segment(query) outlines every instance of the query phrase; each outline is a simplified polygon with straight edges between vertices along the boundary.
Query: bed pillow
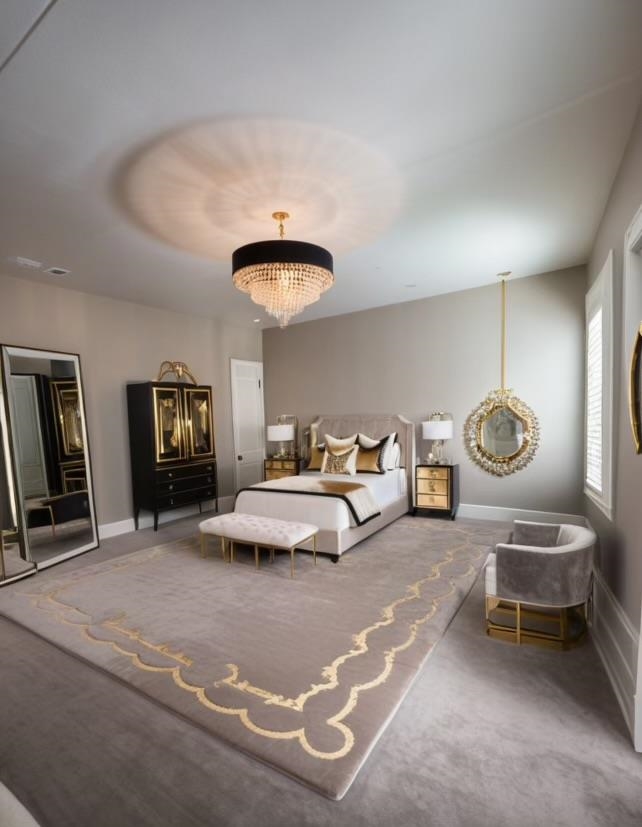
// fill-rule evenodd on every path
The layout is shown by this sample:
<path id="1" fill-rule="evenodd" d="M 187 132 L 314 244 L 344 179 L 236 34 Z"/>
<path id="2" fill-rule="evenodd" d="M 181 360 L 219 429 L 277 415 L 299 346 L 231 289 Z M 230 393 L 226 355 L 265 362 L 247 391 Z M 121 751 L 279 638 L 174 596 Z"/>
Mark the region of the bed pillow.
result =
<path id="1" fill-rule="evenodd" d="M 392 452 L 393 468 L 399 468 L 401 464 L 401 447 L 398 441 L 393 444 Z"/>
<path id="2" fill-rule="evenodd" d="M 391 470 L 395 468 L 395 459 L 393 449 L 397 436 L 396 432 L 392 432 L 378 441 L 360 432 L 357 436 L 359 446 L 364 449 L 368 449 L 373 448 L 378 445 L 381 447 L 381 457 L 380 464 L 383 471 L 387 470 Z"/>
<path id="3" fill-rule="evenodd" d="M 358 444 L 340 454 L 336 454 L 330 451 L 326 448 L 321 469 L 321 473 L 354 475 L 356 472 L 357 455 L 359 451 Z"/>
<path id="4" fill-rule="evenodd" d="M 357 441 L 357 434 L 355 434 L 346 438 L 338 438 L 325 434 L 325 443 L 327 447 L 332 453 L 337 454 L 343 453 L 353 447 Z"/>
<path id="5" fill-rule="evenodd" d="M 362 433 L 358 433 L 357 437 L 358 443 L 361 448 L 367 449 L 371 449 L 379 446 L 382 440 L 378 439 L 374 439 Z"/>
<path id="6" fill-rule="evenodd" d="M 386 472 L 381 463 L 382 453 L 382 446 L 377 442 L 374 448 L 367 449 L 359 447 L 357 458 L 356 469 L 357 473 L 373 473 L 382 474 Z"/>
<path id="7" fill-rule="evenodd" d="M 395 468 L 394 451 L 394 447 L 397 437 L 396 431 L 384 437 L 384 439 L 385 443 L 382 449 L 382 464 L 385 470 L 391 470 Z"/>
<path id="8" fill-rule="evenodd" d="M 310 471 L 321 471 L 321 466 L 323 461 L 325 449 L 325 444 L 313 446 L 310 449 L 310 457 L 306 469 Z"/>

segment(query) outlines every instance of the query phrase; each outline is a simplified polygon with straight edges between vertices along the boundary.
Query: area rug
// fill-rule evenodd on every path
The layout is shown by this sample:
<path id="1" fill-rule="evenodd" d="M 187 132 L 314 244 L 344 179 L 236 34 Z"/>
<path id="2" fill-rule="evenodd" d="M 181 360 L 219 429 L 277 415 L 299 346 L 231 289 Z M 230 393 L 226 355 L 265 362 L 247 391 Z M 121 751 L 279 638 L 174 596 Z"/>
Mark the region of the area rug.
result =
<path id="1" fill-rule="evenodd" d="M 0 591 L 0 612 L 68 651 L 105 670 L 151 698 L 236 747 L 333 799 L 342 797 L 473 584 L 491 546 L 508 535 L 504 525 L 459 519 L 456 523 L 405 516 L 348 552 L 336 565 L 323 556 L 315 567 L 310 554 L 296 553 L 296 578 L 289 577 L 289 556 L 281 555 L 270 565 L 267 553 L 258 571 L 250 549 L 231 564 L 224 562 L 216 549 L 202 559 L 197 536 L 157 546 L 59 575 L 53 569 Z"/>

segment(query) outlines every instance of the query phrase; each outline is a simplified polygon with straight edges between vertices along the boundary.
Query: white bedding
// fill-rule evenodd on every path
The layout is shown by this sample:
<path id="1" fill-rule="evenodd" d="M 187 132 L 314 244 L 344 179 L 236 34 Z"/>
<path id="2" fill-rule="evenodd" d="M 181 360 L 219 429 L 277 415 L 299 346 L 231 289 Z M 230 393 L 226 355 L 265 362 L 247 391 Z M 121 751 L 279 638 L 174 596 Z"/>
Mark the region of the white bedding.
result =
<path id="1" fill-rule="evenodd" d="M 252 492 L 244 491 L 238 493 L 234 511 L 262 516 L 270 516 L 288 520 L 312 523 L 316 525 L 322 530 L 340 531 L 357 525 L 348 507 L 343 500 L 330 497 L 296 493 L 291 495 L 269 491 L 275 488 L 283 488 L 290 478 L 286 478 L 255 484 Z M 333 475 L 316 472 L 303 472 L 303 476 L 338 481 L 358 482 L 367 486 L 382 510 L 394 502 L 407 497 L 406 478 L 405 468 L 398 468 L 382 474 Z"/>

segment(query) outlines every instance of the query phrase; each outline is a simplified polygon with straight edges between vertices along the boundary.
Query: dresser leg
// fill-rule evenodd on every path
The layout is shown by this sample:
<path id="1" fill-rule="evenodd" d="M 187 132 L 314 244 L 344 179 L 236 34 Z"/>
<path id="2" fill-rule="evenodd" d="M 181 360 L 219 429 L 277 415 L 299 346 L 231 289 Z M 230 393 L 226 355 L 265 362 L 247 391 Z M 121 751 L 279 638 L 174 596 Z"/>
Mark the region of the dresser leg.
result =
<path id="1" fill-rule="evenodd" d="M 154 513 L 154 531 L 157 531 L 158 529 L 158 510 L 155 510 Z"/>
<path id="2" fill-rule="evenodd" d="M 135 530 L 139 530 L 139 517 L 140 509 L 136 507 L 134 515 L 135 526 Z"/>

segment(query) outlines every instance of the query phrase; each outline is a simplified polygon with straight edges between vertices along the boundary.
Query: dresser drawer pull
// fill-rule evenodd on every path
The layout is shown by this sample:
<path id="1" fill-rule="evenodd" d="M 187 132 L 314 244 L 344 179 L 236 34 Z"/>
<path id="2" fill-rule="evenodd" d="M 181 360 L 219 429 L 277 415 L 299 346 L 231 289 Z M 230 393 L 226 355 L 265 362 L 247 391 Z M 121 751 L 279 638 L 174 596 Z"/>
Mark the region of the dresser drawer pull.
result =
<path id="1" fill-rule="evenodd" d="M 174 489 L 173 483 L 168 486 L 168 490 L 173 491 Z"/>

